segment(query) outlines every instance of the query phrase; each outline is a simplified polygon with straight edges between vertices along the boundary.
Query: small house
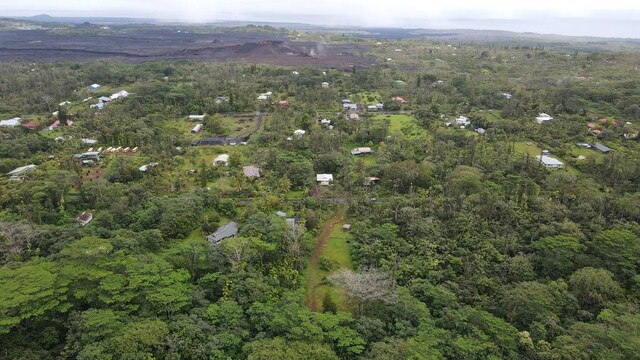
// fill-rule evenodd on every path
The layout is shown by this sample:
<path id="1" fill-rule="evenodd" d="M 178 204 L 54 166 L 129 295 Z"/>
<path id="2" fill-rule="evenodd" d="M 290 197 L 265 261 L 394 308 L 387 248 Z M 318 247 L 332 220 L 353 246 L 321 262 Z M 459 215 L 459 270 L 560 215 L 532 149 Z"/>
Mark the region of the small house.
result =
<path id="1" fill-rule="evenodd" d="M 142 165 L 139 169 L 139 171 L 143 172 L 147 172 L 150 168 L 157 166 L 158 164 L 157 162 L 153 162 L 145 165 Z"/>
<path id="2" fill-rule="evenodd" d="M 351 150 L 351 154 L 354 156 L 359 155 L 363 155 L 370 154 L 372 153 L 372 149 L 369 147 L 359 147 Z"/>
<path id="3" fill-rule="evenodd" d="M 595 143 L 593 146 L 595 149 L 605 154 L 610 153 L 612 150 L 606 146 L 600 143 Z"/>
<path id="4" fill-rule="evenodd" d="M 328 185 L 333 181 L 333 175 L 331 174 L 317 174 L 316 178 L 319 185 L 327 186 Z"/>
<path id="5" fill-rule="evenodd" d="M 289 105 L 289 104 L 288 100 L 281 100 L 280 102 L 279 100 L 279 105 L 283 107 L 285 107 Z"/>
<path id="6" fill-rule="evenodd" d="M 561 168 L 565 165 L 562 162 L 550 156 L 546 155 L 538 155 L 540 156 L 536 156 L 536 158 L 540 163 L 542 165 L 546 168 Z"/>
<path id="7" fill-rule="evenodd" d="M 115 100 L 129 96 L 129 94 L 126 90 L 122 90 L 118 92 L 111 95 L 110 98 L 111 100 Z"/>
<path id="8" fill-rule="evenodd" d="M 577 143 L 577 146 L 588 149 L 592 147 L 589 143 L 585 143 L 583 142 L 581 143 Z"/>
<path id="9" fill-rule="evenodd" d="M 201 123 L 199 123 L 195 125 L 195 127 L 191 130 L 191 134 L 192 133 L 196 134 L 203 130 L 203 124 Z"/>
<path id="10" fill-rule="evenodd" d="M 377 111 L 378 109 L 376 105 L 367 105 L 367 110 L 370 111 Z"/>
<path id="11" fill-rule="evenodd" d="M 36 169 L 36 165 L 32 164 L 24 166 L 20 167 L 19 167 L 6 174 L 9 178 L 11 180 L 23 180 L 25 175 L 31 172 Z"/>
<path id="12" fill-rule="evenodd" d="M 395 96 L 397 97 L 392 97 L 392 101 L 394 101 L 401 104 L 406 104 L 407 102 L 403 97 Z"/>
<path id="13" fill-rule="evenodd" d="M 86 138 L 82 138 L 81 141 L 84 144 L 89 145 L 93 145 L 97 143 L 97 140 L 93 139 Z"/>
<path id="14" fill-rule="evenodd" d="M 306 132 L 305 130 L 299 129 L 294 131 L 294 135 L 299 137 L 303 136 Z"/>
<path id="15" fill-rule="evenodd" d="M 502 96 L 507 100 L 513 99 L 511 98 L 513 97 L 512 94 L 504 92 L 503 94 L 502 92 Z"/>
<path id="16" fill-rule="evenodd" d="M 227 238 L 235 237 L 237 235 L 238 231 L 237 223 L 231 221 L 226 224 L 220 227 L 212 234 L 207 237 L 208 241 L 210 245 L 216 245 L 223 240 Z"/>
<path id="17" fill-rule="evenodd" d="M 381 103 L 377 103 L 376 106 L 377 109 L 379 110 L 383 110 L 384 106 L 385 105 Z"/>
<path id="18" fill-rule="evenodd" d="M 541 124 L 548 121 L 553 120 L 553 117 L 545 113 L 540 113 L 536 118 L 536 123 L 537 121 L 540 125 Z"/>
<path id="19" fill-rule="evenodd" d="M 259 101 L 264 101 L 268 99 L 266 95 L 259 95 L 257 99 Z"/>
<path id="20" fill-rule="evenodd" d="M 95 84 L 93 84 L 89 86 L 88 85 L 88 90 L 91 91 L 96 91 L 100 89 L 101 87 L 101 85 L 97 84 L 93 83 Z"/>
<path id="21" fill-rule="evenodd" d="M 250 177 L 256 178 L 260 178 L 260 169 L 254 166 L 243 166 L 243 172 L 245 176 Z"/>
<path id="22" fill-rule="evenodd" d="M 454 123 L 455 125 L 466 126 L 470 124 L 470 120 L 467 117 L 463 116 L 458 116 L 460 117 L 455 118 Z"/>
<path id="23" fill-rule="evenodd" d="M 91 213 L 87 212 L 83 212 L 76 217 L 76 220 L 80 226 L 85 226 L 93 219 L 93 215 Z"/>
<path id="24" fill-rule="evenodd" d="M 481 135 L 485 134 L 486 130 L 485 129 L 480 127 L 481 128 L 477 128 L 476 131 L 477 133 Z"/>
<path id="25" fill-rule="evenodd" d="M 91 110 L 92 109 L 95 109 L 102 110 L 105 106 L 108 103 L 104 102 L 98 102 L 100 103 L 90 105 Z"/>
<path id="26" fill-rule="evenodd" d="M 16 118 L 5 120 L 1 120 L 0 122 L 0 126 L 3 127 L 14 127 L 20 125 L 20 118 L 16 117 Z"/>
<path id="27" fill-rule="evenodd" d="M 329 87 L 329 83 L 327 82 L 322 82 L 321 85 L 322 88 L 327 88 Z"/>
<path id="28" fill-rule="evenodd" d="M 220 165 L 227 166 L 228 166 L 229 159 L 229 155 L 227 154 L 219 154 L 213 161 L 213 165 L 216 166 Z"/>
<path id="29" fill-rule="evenodd" d="M 101 103 L 106 103 L 111 101 L 111 98 L 110 97 L 102 96 L 103 97 L 99 97 L 98 100 Z"/>
<path id="30" fill-rule="evenodd" d="M 358 114 L 356 113 L 351 113 L 348 115 L 350 120 L 359 120 L 360 118 Z"/>

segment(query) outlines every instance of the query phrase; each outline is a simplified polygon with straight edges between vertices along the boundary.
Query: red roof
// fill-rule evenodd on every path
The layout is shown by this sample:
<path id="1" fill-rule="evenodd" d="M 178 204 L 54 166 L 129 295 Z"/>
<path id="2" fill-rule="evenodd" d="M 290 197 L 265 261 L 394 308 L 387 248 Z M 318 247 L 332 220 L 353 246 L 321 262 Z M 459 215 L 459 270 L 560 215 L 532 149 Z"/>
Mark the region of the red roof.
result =
<path id="1" fill-rule="evenodd" d="M 284 106 L 290 105 L 289 104 L 288 100 L 281 100 L 283 101 L 279 101 L 279 105 Z"/>
<path id="2" fill-rule="evenodd" d="M 22 124 L 23 127 L 31 129 L 34 129 L 39 125 L 34 121 L 33 120 L 26 123 Z"/>
<path id="3" fill-rule="evenodd" d="M 596 124 L 592 122 L 591 122 L 587 124 L 587 127 L 590 129 L 592 129 L 596 127 Z"/>

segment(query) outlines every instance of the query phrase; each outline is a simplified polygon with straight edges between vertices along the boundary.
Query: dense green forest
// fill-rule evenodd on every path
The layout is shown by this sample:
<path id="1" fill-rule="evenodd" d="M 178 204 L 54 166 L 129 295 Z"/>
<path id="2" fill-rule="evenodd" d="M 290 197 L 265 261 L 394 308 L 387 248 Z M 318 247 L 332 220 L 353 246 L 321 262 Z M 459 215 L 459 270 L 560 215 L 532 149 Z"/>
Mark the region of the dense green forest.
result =
<path id="1" fill-rule="evenodd" d="M 569 52 L 538 47 L 358 39 L 378 65 L 370 67 L 316 68 L 188 61 L 132 63 L 114 61 L 0 64 L 0 119 L 21 118 L 19 126 L 0 128 L 0 174 L 33 163 L 32 171 L 0 178 L 0 359 L 640 359 L 640 142 L 640 55 L 636 52 Z M 214 244 L 206 237 L 232 221 L 238 224 L 238 234 Z M 565 166 L 546 169 L 537 158 L 545 150 Z M 195 146 L 201 138 L 227 137 L 227 145 Z M 102 109 L 92 106 L 123 89 L 130 95 L 108 101 Z M 358 120 L 342 107 L 343 99 L 358 106 Z M 316 174 L 333 174 L 329 187 L 316 181 Z M 260 178 L 247 176 L 244 166 L 260 168 Z M 371 154 L 351 155 L 352 148 L 371 147 Z M 220 154 L 229 154 L 228 164 L 213 164 Z M 537 123 L 539 113 L 549 114 L 554 120 Z M 204 126 L 201 133 L 190 132 L 199 121 Z M 189 121 L 188 116 L 205 114 L 203 120 Z M 610 152 L 594 148 L 603 143 Z"/>

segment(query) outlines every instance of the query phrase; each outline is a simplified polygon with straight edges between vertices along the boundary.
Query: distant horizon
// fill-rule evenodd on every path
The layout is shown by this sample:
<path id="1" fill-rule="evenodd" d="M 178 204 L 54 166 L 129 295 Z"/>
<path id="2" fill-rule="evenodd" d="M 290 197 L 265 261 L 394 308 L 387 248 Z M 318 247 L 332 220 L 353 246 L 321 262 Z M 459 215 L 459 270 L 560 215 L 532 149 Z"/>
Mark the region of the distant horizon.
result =
<path id="1" fill-rule="evenodd" d="M 498 31 L 547 35 L 631 39 L 640 39 L 640 21 L 633 19 L 607 19 L 583 17 L 551 17 L 539 19 L 480 18 L 461 17 L 446 19 L 406 19 L 404 25 L 363 25 L 338 23 L 328 24 L 323 21 L 309 21 L 309 19 L 247 19 L 240 18 L 226 19 L 211 19 L 196 21 L 190 21 L 186 19 L 157 18 L 140 16 L 106 15 L 107 14 L 74 16 L 68 14 L 63 16 L 47 13 L 39 13 L 30 15 L 3 15 L 1 17 L 29 19 L 40 17 L 49 17 L 53 19 L 114 19 L 148 21 L 158 24 L 171 24 L 200 25 L 230 22 L 247 23 L 304 25 L 324 28 L 365 29 L 385 28 L 389 29 L 444 30 Z M 571 31 L 562 31 L 568 27 Z M 564 21 L 558 25 L 556 21 Z"/>

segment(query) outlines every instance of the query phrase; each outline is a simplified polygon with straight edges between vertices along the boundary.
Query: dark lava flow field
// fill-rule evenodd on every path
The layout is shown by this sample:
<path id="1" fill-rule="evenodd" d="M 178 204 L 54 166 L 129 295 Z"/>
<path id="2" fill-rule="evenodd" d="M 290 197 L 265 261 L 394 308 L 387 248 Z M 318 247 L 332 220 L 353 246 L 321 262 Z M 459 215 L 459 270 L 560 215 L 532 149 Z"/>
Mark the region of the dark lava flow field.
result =
<path id="1" fill-rule="evenodd" d="M 206 34 L 181 31 L 167 28 L 156 29 L 128 29 L 124 31 L 106 33 L 58 32 L 47 30 L 17 30 L 0 32 L 0 62 L 17 61 L 84 61 L 102 59 L 116 59 L 133 62 L 190 59 L 206 61 L 235 61 L 295 66 L 366 67 L 373 65 L 373 58 L 357 56 L 368 49 L 364 46 L 355 44 L 328 45 L 311 42 L 292 41 L 284 35 L 260 32 L 226 32 Z"/>

